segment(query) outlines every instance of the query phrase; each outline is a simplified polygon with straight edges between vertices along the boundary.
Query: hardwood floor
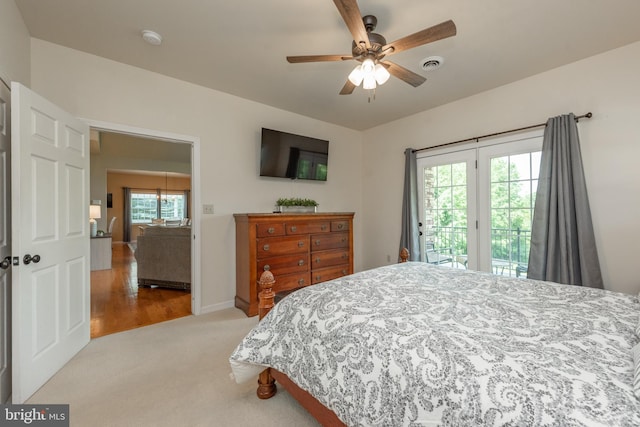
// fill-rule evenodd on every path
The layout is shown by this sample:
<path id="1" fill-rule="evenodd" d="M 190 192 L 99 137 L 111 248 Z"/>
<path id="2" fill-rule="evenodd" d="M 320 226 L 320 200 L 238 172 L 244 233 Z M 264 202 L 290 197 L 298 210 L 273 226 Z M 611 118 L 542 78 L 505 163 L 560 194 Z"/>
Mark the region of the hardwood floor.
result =
<path id="1" fill-rule="evenodd" d="M 136 260 L 127 244 L 113 244 L 112 270 L 91 271 L 91 339 L 106 335 L 189 315 L 191 314 L 191 295 L 189 291 L 177 290 L 154 287 L 149 288 L 143 287 L 138 289 L 136 276 L 137 268 Z"/>

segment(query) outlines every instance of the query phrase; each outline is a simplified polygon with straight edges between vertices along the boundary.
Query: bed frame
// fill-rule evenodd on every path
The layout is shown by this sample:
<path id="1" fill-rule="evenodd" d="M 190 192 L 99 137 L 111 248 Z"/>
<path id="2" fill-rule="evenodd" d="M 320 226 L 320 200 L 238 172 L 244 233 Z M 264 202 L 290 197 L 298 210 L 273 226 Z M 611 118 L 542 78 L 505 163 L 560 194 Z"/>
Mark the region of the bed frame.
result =
<path id="1" fill-rule="evenodd" d="M 323 426 L 346 426 L 337 416 L 335 413 L 326 407 L 306 391 L 299 387 L 284 374 L 272 368 L 267 368 L 259 374 L 258 383 L 257 396 L 261 399 L 268 399 L 274 396 L 277 392 L 276 381 L 286 390 Z M 270 271 L 264 271 L 260 277 L 258 283 L 261 290 L 259 294 L 259 320 L 268 314 L 275 304 L 274 300 L 275 294 L 272 289 L 276 279 Z M 409 255 L 409 251 L 404 247 L 400 252 L 400 263 L 407 262 Z"/>

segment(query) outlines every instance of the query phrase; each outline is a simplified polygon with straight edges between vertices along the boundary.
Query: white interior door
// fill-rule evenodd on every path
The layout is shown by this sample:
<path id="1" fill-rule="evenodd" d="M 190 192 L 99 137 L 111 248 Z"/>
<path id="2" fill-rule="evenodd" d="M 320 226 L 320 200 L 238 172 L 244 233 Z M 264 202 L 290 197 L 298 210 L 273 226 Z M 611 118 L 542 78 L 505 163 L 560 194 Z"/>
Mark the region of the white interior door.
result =
<path id="1" fill-rule="evenodd" d="M 38 389 L 82 348 L 90 341 L 90 281 L 89 204 L 89 126 L 20 84 L 12 83 L 12 144 L 11 148 L 12 202 L 12 247 L 13 253 L 12 292 L 13 372 L 12 403 L 22 403 Z"/>
<path id="2" fill-rule="evenodd" d="M 10 183 L 10 150 L 11 146 L 10 117 L 10 108 L 11 102 L 9 89 L 0 81 L 0 221 L 0 403 L 5 403 L 11 394 L 11 255 L 11 235 L 10 196 L 11 192 Z"/>

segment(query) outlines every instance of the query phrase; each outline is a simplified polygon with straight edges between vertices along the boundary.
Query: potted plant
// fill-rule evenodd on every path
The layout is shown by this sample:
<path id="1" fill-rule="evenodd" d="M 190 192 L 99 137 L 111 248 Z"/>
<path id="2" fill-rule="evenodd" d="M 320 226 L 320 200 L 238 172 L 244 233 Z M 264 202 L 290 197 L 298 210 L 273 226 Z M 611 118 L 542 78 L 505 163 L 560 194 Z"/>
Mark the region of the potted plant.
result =
<path id="1" fill-rule="evenodd" d="M 276 207 L 278 212 L 316 212 L 318 204 L 315 200 L 304 198 L 279 198 L 276 203 Z"/>

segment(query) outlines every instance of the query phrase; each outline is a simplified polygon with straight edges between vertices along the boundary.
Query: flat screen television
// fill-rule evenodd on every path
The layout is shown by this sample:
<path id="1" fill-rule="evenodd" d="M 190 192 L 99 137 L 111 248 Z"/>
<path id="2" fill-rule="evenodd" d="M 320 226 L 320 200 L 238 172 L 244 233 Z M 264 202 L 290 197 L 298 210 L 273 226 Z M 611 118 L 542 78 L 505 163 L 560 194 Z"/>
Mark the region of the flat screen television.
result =
<path id="1" fill-rule="evenodd" d="M 262 128 L 260 160 L 260 176 L 325 181 L 327 180 L 328 155 L 329 141 L 270 129 Z"/>

